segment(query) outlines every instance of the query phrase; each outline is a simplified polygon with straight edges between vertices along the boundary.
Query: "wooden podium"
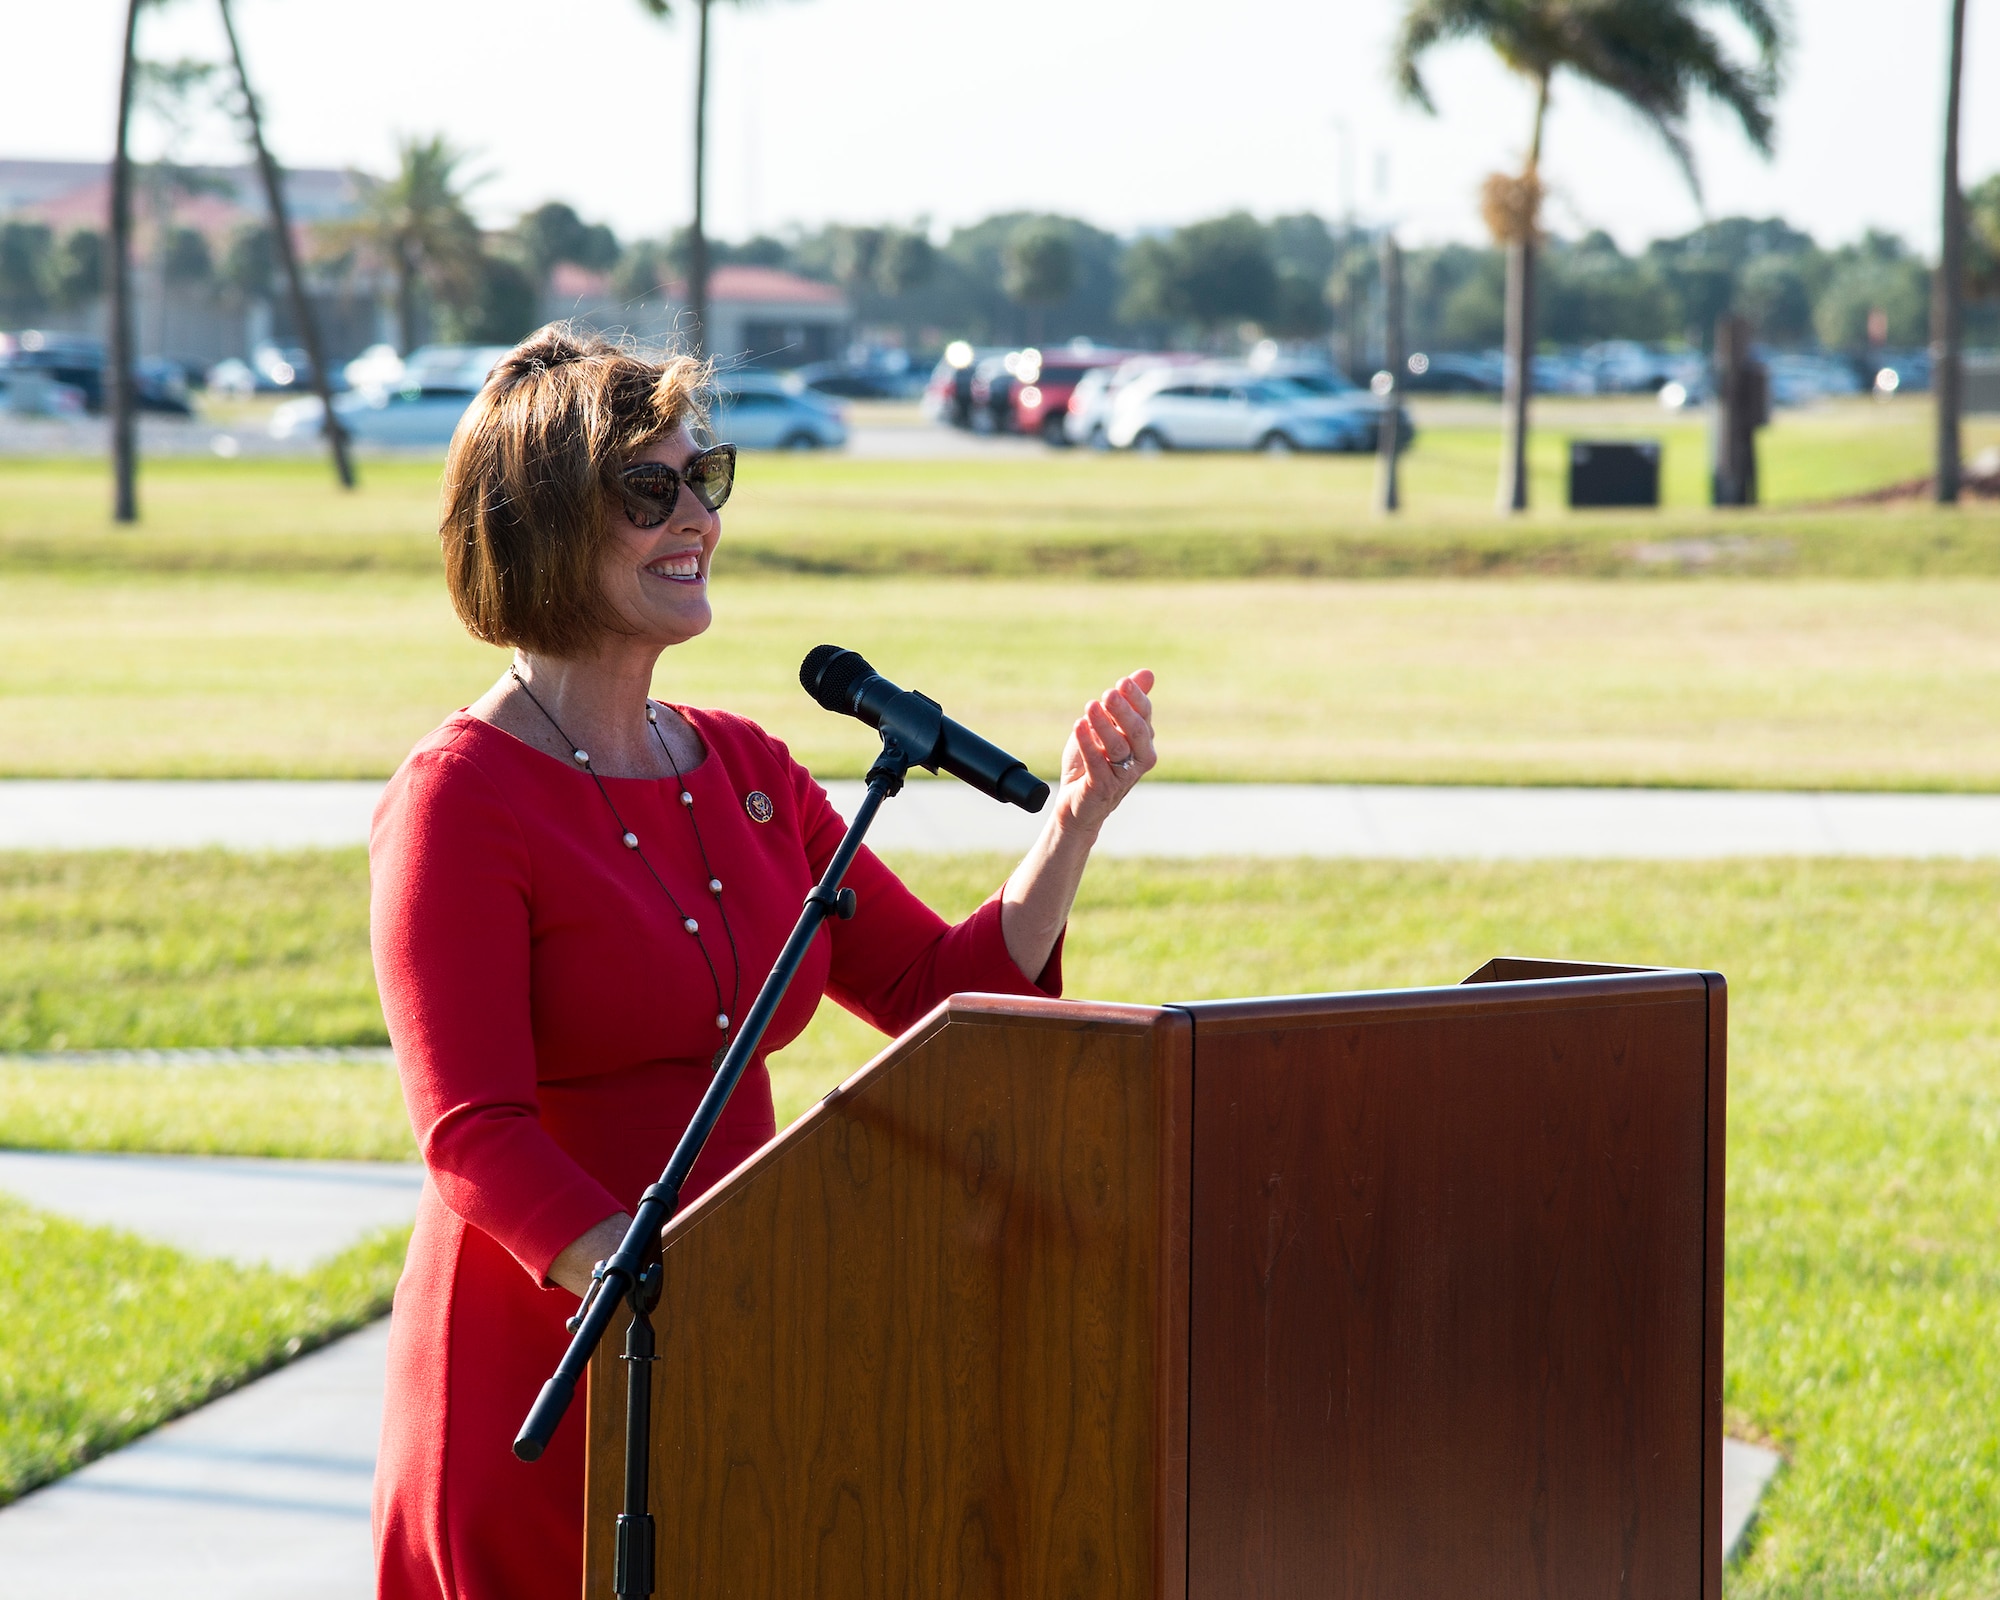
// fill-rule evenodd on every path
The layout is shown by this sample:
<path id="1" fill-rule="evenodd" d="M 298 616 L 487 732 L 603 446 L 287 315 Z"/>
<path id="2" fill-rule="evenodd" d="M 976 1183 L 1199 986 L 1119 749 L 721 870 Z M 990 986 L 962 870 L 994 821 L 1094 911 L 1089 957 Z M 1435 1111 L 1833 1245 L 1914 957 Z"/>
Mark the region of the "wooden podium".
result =
<path id="1" fill-rule="evenodd" d="M 1719 1597 L 1725 988 L 1718 974 L 1500 959 L 1459 987 L 1146 1007 L 961 995 L 936 1011 L 675 1220 L 666 1233 L 651 1458 L 661 1600 L 960 1597 L 970 1600 L 1289 1600 L 1293 1597 Z M 591 1369 L 585 1596 L 610 1600 L 612 1539 L 622 1480 L 622 1321 Z"/>

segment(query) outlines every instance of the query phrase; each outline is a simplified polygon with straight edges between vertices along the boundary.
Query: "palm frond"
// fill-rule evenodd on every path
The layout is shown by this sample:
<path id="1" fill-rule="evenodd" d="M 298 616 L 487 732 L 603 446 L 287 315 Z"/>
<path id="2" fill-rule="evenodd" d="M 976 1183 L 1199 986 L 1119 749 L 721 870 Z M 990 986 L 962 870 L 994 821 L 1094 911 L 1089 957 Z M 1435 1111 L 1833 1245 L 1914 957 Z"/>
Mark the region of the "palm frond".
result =
<path id="1" fill-rule="evenodd" d="M 1791 8 L 1787 0 L 1714 0 L 1732 13 L 1751 35 L 1765 64 L 1773 70 L 1782 58 L 1791 38 Z"/>
<path id="2" fill-rule="evenodd" d="M 1518 1 L 1502 0 L 1408 0 L 1392 48 L 1391 70 L 1402 95 L 1432 114 L 1437 111 L 1421 75 L 1420 59 L 1435 46 L 1458 39 L 1485 39 L 1500 48 L 1499 40 L 1510 34 L 1507 13 L 1522 9 Z"/>
<path id="3" fill-rule="evenodd" d="M 1701 189 L 1686 126 L 1691 100 L 1700 95 L 1733 112 L 1750 142 L 1765 154 L 1772 148 L 1774 103 L 1790 26 L 1789 0 L 1408 0 L 1392 49 L 1391 70 L 1403 94 L 1427 110 L 1435 110 L 1421 72 L 1422 59 L 1439 44 L 1466 38 L 1481 38 L 1508 66 L 1540 80 L 1567 69 L 1623 101 L 1659 135 L 1699 200 Z M 1750 36 L 1756 53 L 1746 61 L 1733 55 L 1706 19 L 1717 10 L 1735 18 Z"/>

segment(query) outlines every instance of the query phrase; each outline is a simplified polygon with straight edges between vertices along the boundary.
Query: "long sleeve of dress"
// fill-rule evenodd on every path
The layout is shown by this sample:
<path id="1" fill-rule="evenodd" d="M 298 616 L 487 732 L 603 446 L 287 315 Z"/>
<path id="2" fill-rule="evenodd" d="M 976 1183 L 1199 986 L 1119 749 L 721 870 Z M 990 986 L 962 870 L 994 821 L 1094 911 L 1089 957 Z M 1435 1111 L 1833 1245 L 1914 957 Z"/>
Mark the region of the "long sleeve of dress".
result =
<path id="1" fill-rule="evenodd" d="M 436 1192 L 446 1208 L 493 1238 L 541 1282 L 561 1249 L 625 1206 L 563 1150 L 541 1125 L 530 1009 L 530 863 L 520 824 L 496 787 L 469 757 L 439 748 L 414 755 L 385 791 L 371 830 L 371 938 L 383 1009 L 400 1068 L 409 1114 Z"/>
<path id="2" fill-rule="evenodd" d="M 953 993 L 977 991 L 1060 997 L 1064 930 L 1041 973 L 1031 982 L 1020 971 L 1005 947 L 999 890 L 961 924 L 949 925 L 911 892 L 873 852 L 863 848 L 845 881 L 857 891 L 858 913 L 849 923 L 832 923 L 833 961 L 827 992 L 847 1008 L 889 1034 L 900 1033 Z M 794 763 L 794 788 L 807 855 L 815 875 L 824 870 L 846 827 L 820 785 Z"/>

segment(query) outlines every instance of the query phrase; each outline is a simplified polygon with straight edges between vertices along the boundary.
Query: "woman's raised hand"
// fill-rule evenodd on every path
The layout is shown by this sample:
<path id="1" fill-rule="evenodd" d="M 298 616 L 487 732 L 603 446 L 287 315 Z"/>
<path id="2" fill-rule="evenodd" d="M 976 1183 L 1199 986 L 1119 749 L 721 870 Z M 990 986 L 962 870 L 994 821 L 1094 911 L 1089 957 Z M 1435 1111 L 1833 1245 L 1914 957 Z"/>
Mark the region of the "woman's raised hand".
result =
<path id="1" fill-rule="evenodd" d="M 1149 694 L 1156 680 L 1151 670 L 1142 668 L 1123 678 L 1090 704 L 1073 726 L 1063 756 L 1057 805 L 1061 820 L 1093 838 L 1106 819 L 1157 760 Z"/>
<path id="2" fill-rule="evenodd" d="M 1155 683 L 1152 671 L 1141 669 L 1124 678 L 1089 705 L 1073 726 L 1065 749 L 1056 804 L 1043 831 L 1003 890 L 1001 925 L 1006 948 L 1024 977 L 1038 983 L 1067 920 L 1099 828 L 1146 772 L 1156 764 L 1149 693 Z"/>

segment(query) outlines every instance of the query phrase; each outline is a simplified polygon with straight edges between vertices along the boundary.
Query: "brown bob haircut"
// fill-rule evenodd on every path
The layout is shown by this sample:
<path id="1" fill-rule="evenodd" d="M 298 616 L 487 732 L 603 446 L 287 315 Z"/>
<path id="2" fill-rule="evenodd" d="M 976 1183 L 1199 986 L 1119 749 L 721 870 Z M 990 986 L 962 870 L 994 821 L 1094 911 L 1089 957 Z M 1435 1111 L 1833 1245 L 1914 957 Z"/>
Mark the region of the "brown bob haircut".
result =
<path id="1" fill-rule="evenodd" d="M 447 583 L 454 606 L 468 630 L 482 641 L 558 657 L 583 654 L 617 625 L 598 585 L 597 564 L 620 493 L 617 474 L 650 446 L 687 425 L 705 422 L 702 399 L 710 374 L 705 362 L 680 354 L 656 363 L 592 333 L 553 323 L 517 345 L 494 368 L 454 435 L 444 474 L 440 536 Z"/>

